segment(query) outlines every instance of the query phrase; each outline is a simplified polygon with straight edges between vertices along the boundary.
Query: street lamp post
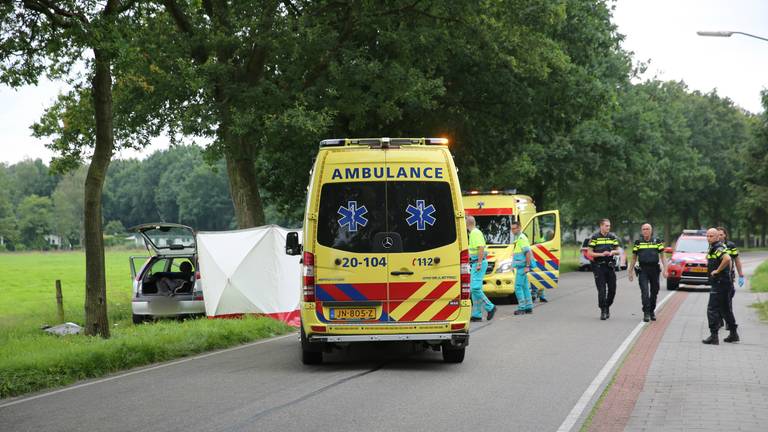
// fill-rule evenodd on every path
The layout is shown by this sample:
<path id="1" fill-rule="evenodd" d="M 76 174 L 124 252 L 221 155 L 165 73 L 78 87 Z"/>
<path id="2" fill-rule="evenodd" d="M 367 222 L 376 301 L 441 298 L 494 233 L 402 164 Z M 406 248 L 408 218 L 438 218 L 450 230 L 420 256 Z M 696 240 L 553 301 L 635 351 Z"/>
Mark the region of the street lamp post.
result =
<path id="1" fill-rule="evenodd" d="M 736 31 L 697 31 L 698 36 L 721 37 L 730 37 L 734 34 L 739 34 L 758 39 L 768 42 L 768 38 L 766 38 L 747 33 Z"/>

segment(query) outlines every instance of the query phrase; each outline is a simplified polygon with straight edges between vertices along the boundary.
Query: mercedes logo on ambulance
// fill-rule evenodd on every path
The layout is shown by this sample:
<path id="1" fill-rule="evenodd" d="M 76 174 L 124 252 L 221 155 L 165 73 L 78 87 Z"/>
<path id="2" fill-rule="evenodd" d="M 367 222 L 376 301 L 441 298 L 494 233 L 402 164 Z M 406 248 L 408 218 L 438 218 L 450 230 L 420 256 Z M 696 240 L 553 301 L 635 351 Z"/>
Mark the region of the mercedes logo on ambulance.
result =
<path id="1" fill-rule="evenodd" d="M 385 249 L 389 249 L 390 248 L 394 245 L 394 241 L 392 237 L 388 236 L 382 240 L 382 245 Z"/>

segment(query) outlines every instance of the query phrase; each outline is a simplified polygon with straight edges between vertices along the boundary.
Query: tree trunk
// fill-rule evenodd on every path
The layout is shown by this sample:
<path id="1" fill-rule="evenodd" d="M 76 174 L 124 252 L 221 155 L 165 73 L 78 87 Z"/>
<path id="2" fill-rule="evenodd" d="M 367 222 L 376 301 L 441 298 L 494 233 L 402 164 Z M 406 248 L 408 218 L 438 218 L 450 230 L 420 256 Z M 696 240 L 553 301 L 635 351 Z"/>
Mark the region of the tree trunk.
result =
<path id="1" fill-rule="evenodd" d="M 85 335 L 98 335 L 107 339 L 110 335 L 107 312 L 105 272 L 105 262 L 102 225 L 102 191 L 106 174 L 114 149 L 112 106 L 112 93 L 111 61 L 105 53 L 98 49 L 94 49 L 94 75 L 92 86 L 96 131 L 95 149 L 85 182 L 84 205 L 84 221 L 86 268 L 86 284 L 85 307 L 86 318 Z"/>
<path id="2" fill-rule="evenodd" d="M 264 212 L 258 186 L 258 181 L 256 176 L 254 152 L 251 145 L 244 143 L 242 137 L 227 145 L 226 162 L 230 191 L 233 202 L 237 224 L 240 229 L 264 225 L 265 221 Z"/>

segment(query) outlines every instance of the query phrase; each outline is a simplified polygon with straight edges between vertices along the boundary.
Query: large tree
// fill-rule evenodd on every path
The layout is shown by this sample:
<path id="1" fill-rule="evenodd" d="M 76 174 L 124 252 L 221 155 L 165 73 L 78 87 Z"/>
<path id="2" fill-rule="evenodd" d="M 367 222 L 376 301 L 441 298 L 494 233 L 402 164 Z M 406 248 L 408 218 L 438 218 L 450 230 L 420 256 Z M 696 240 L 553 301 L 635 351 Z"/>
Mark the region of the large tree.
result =
<path id="1" fill-rule="evenodd" d="M 120 19 L 135 2 L 131 0 L 86 0 L 76 1 L 22 0 L 3 2 L 0 8 L 0 81 L 13 86 L 36 84 L 40 76 L 47 75 L 52 78 L 71 77 L 77 71 L 72 65 L 82 66 L 86 76 L 84 80 L 71 80 L 75 88 L 72 94 L 66 95 L 48 111 L 34 132 L 39 136 L 51 134 L 54 138 L 50 146 L 61 154 L 58 167 L 62 169 L 72 168 L 81 162 L 83 157 L 91 156 L 84 189 L 84 222 L 86 261 L 85 334 L 109 337 L 107 311 L 101 201 L 105 176 L 115 149 L 115 139 L 113 123 L 113 63 L 116 58 L 128 59 L 125 54 L 126 42 L 130 35 L 127 25 Z"/>

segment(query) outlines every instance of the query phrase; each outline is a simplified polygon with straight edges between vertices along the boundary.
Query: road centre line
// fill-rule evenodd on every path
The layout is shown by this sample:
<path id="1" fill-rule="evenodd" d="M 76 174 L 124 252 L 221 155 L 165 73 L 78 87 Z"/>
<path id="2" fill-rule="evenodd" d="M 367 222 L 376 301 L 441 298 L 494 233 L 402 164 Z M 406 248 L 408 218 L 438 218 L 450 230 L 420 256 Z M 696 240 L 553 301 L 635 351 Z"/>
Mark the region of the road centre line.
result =
<path id="1" fill-rule="evenodd" d="M 613 354 L 594 379 L 582 395 L 566 418 L 557 430 L 557 432 L 569 432 L 574 426 L 588 406 L 593 397 L 600 388 L 606 379 L 640 332 L 647 323 L 641 320 Z M 657 306 L 656 310 L 659 310 L 676 292 L 669 292 L 661 301 Z"/>
<path id="2" fill-rule="evenodd" d="M 190 357 L 150 367 L 136 370 L 109 377 L 72 386 L 36 395 L 11 401 L 0 405 L 0 409 L 3 408 L 53 395 L 102 383 L 129 376 L 147 372 L 213 356 L 224 353 L 231 352 L 282 339 L 289 337 L 297 337 L 296 333 L 290 333 L 288 334 L 254 342 L 230 348 Z"/>

